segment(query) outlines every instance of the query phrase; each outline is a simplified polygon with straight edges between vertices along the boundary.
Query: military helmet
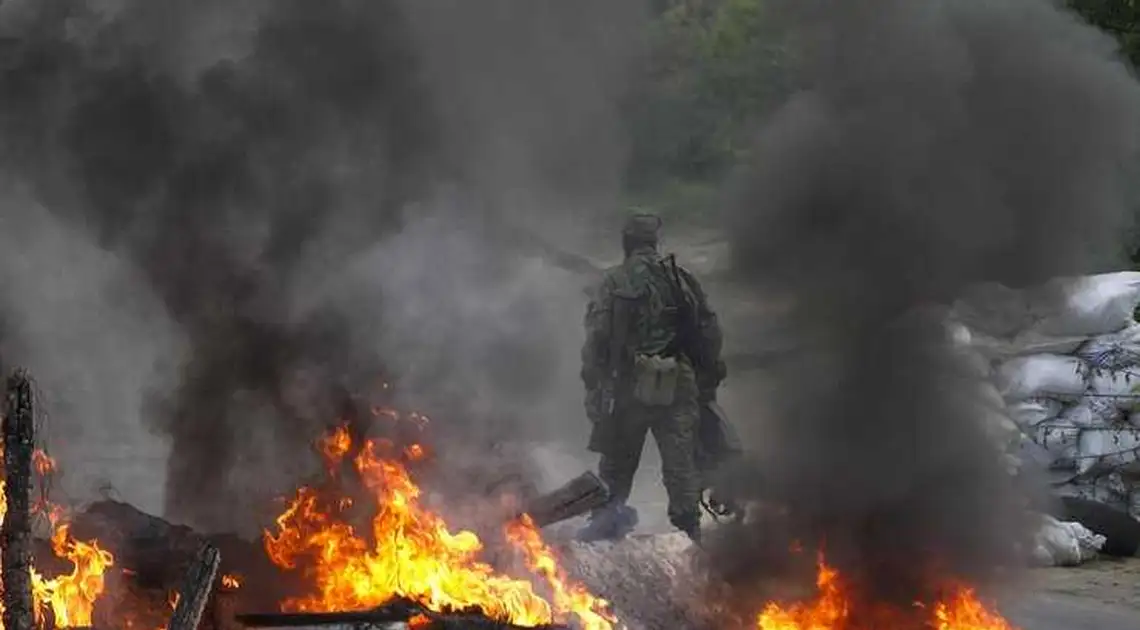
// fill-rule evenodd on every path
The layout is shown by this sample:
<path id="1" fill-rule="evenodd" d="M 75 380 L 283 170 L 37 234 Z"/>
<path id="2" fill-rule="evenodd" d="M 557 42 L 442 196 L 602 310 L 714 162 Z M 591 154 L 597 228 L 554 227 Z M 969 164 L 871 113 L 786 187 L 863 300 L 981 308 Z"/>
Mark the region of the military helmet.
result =
<path id="1" fill-rule="evenodd" d="M 662 226 L 662 220 L 654 213 L 643 211 L 638 211 L 628 216 L 622 228 L 622 235 L 632 240 L 649 243 L 657 243 L 659 238 L 659 231 Z"/>

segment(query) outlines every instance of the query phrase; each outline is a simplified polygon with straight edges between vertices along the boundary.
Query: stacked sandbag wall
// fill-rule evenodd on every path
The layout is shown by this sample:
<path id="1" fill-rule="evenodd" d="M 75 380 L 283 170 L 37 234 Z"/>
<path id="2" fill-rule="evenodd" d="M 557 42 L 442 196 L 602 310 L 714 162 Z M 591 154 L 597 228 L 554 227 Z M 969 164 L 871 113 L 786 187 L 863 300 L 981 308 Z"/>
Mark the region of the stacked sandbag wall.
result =
<path id="1" fill-rule="evenodd" d="M 1053 281 L 1045 286 L 1019 291 L 995 285 L 981 286 L 957 303 L 952 312 L 956 339 L 978 355 L 1004 405 L 1006 415 L 1027 442 L 1032 442 L 1054 476 L 1056 494 L 1094 500 L 1127 512 L 1140 520 L 1140 324 L 1133 317 L 1140 298 L 1140 272 L 1123 272 Z"/>

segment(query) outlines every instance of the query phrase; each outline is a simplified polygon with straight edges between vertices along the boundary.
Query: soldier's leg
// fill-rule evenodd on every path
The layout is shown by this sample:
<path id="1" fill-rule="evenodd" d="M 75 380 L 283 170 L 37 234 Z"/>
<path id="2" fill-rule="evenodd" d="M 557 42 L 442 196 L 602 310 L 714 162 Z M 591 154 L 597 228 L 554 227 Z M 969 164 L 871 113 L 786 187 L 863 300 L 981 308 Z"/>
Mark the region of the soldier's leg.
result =
<path id="1" fill-rule="evenodd" d="M 648 428 L 648 417 L 638 409 L 630 407 L 622 416 L 620 430 L 614 431 L 612 442 L 604 448 L 599 461 L 599 476 L 608 484 L 614 503 L 625 504 L 631 492 L 633 480 L 639 465 Z"/>
<path id="2" fill-rule="evenodd" d="M 604 507 L 593 512 L 587 525 L 578 535 L 580 540 L 589 541 L 622 538 L 636 527 L 638 520 L 636 511 L 627 505 L 634 477 L 638 467 L 648 429 L 647 418 L 644 413 L 634 410 L 622 413 L 620 430 L 612 432 L 610 439 L 603 447 L 599 463 L 599 475 L 608 485 L 612 495 L 611 501 Z"/>
<path id="3" fill-rule="evenodd" d="M 673 405 L 658 414 L 652 427 L 662 460 L 662 477 L 669 501 L 668 513 L 671 523 L 695 539 L 699 539 L 701 479 L 695 463 L 695 435 L 699 414 L 695 385 L 690 378 L 679 382 L 677 398 Z"/>

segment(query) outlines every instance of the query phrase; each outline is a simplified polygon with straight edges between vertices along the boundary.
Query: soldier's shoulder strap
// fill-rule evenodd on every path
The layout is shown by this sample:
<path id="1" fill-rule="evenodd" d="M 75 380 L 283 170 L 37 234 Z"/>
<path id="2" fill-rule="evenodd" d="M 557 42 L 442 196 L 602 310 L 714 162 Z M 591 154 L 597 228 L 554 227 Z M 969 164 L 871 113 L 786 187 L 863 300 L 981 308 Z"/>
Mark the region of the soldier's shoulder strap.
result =
<path id="1" fill-rule="evenodd" d="M 704 293 L 700 283 L 692 272 L 683 266 L 676 263 L 675 255 L 671 255 L 671 264 L 676 271 L 677 279 L 683 291 L 696 301 L 702 301 L 704 297 Z"/>

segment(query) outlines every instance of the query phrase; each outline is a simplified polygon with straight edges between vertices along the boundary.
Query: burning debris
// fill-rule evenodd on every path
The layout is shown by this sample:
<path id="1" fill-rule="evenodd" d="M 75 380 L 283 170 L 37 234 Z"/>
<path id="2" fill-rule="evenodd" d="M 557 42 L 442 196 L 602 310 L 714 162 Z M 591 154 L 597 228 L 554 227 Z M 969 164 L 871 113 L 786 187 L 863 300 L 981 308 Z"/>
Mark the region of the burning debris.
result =
<path id="1" fill-rule="evenodd" d="M 524 626 L 536 626 L 573 616 L 588 630 L 610 629 L 614 621 L 604 602 L 570 580 L 528 516 L 510 522 L 504 529 L 504 538 L 522 554 L 527 568 L 544 579 L 551 593 L 550 602 L 538 594 L 530 580 L 508 577 L 478 558 L 484 547 L 478 536 L 470 531 L 452 532 L 442 518 L 421 505 L 421 489 L 412 480 L 407 466 L 421 459 L 423 450 L 412 446 L 401 448 L 387 440 L 367 440 L 352 464 L 362 483 L 374 496 L 377 510 L 367 529 L 353 523 L 347 512 L 354 504 L 348 497 L 327 497 L 307 486 L 299 489 L 286 511 L 277 519 L 275 531 L 265 533 L 265 548 L 271 560 L 284 571 L 301 570 L 316 588 L 314 593 L 284 601 L 283 608 L 288 611 L 315 612 L 366 610 L 403 598 L 436 612 L 479 610 L 485 617 Z M 325 440 L 328 471 L 337 471 L 351 442 L 346 429 L 337 429 Z"/>
<path id="2" fill-rule="evenodd" d="M 55 565 L 61 569 L 55 577 L 49 578 L 34 565 L 28 567 L 32 600 L 31 612 L 38 627 L 64 628 L 90 626 L 95 603 L 104 591 L 104 575 L 114 563 L 113 555 L 99 546 L 95 541 L 82 541 L 73 537 L 64 509 L 43 499 L 30 507 L 28 503 L 31 472 L 43 480 L 55 467 L 54 461 L 42 450 L 32 450 L 34 442 L 34 415 L 32 385 L 25 373 L 17 372 L 7 382 L 7 404 L 4 411 L 5 440 L 0 447 L 0 455 L 5 461 L 5 478 L 0 481 L 0 518 L 5 534 L 5 564 L 7 568 L 9 554 L 19 544 L 19 536 L 30 536 L 32 515 L 45 517 L 51 530 L 50 547 L 46 554 L 28 550 L 32 556 L 47 560 L 42 565 Z M 23 478 L 11 464 L 20 459 L 26 460 L 28 477 Z M 5 583 L 19 589 L 5 570 Z M 0 611 L 4 610 L 7 597 L 0 604 Z M 10 617 L 5 610 L 5 624 Z"/>
<path id="3" fill-rule="evenodd" d="M 94 626 L 96 604 L 103 608 L 100 617 L 116 626 L 183 630 L 197 628 L 210 600 L 220 609 L 223 594 L 245 593 L 246 579 L 267 583 L 260 589 L 286 612 L 324 613 L 403 621 L 414 627 L 553 627 L 572 618 L 582 630 L 610 630 L 617 622 L 605 603 L 567 575 L 552 549 L 542 539 L 534 519 L 509 505 L 501 536 L 527 570 L 543 584 L 499 570 L 480 557 L 485 543 L 472 531 L 452 531 L 443 518 L 420 503 L 422 493 L 409 468 L 426 457 L 427 450 L 416 442 L 399 447 L 390 439 L 354 439 L 347 426 L 339 426 L 319 441 L 325 464 L 325 483 L 301 487 L 264 539 L 263 550 L 231 536 L 215 536 L 212 541 L 121 504 L 107 501 L 94 504 L 73 520 L 76 527 L 106 540 L 108 547 L 122 550 L 113 601 L 103 601 L 105 574 L 117 558 L 100 543 L 77 541 L 61 508 L 42 502 L 35 509 L 48 517 L 53 530 L 51 546 L 58 560 L 71 563 L 73 569 L 49 580 L 32 568 L 31 585 L 36 623 L 41 627 Z M 544 507 L 539 523 L 572 516 L 607 498 L 585 475 L 533 504 Z M 54 469 L 54 462 L 42 451 L 24 456 L 26 467 L 42 475 Z M 20 421 L 30 428 L 32 413 L 10 405 L 5 426 Z M 13 381 L 14 401 L 31 400 L 27 380 Z M 241 566 L 222 572 L 220 547 Z M 211 625 L 220 629 L 226 622 L 215 615 Z M 174 609 L 169 625 L 157 622 Z M 269 616 L 278 623 L 289 623 L 289 617 Z M 244 603 L 258 606 L 256 592 Z M 247 623 L 257 624 L 258 615 L 244 617 Z M 14 444 L 20 447 L 32 441 L 23 437 Z M 352 473 L 354 483 L 347 483 L 346 470 Z"/>
<path id="4" fill-rule="evenodd" d="M 1014 630 L 1013 626 L 981 602 L 972 588 L 959 585 L 947 587 L 932 606 L 916 601 L 909 610 L 866 601 L 858 597 L 850 583 L 835 568 L 828 566 L 821 553 L 818 563 L 818 573 L 816 579 L 817 594 L 813 599 L 786 605 L 767 603 L 756 619 L 757 630 L 873 630 L 879 628 L 925 627 L 934 630 Z"/>
<path id="5" fill-rule="evenodd" d="M 49 580 L 32 571 L 38 625 L 64 627 L 112 625 L 145 630 L 192 630 L 198 627 L 226 630 L 236 623 L 250 627 L 401 623 L 410 628 L 577 628 L 581 630 L 610 630 L 622 627 L 609 604 L 576 579 L 582 567 L 570 570 L 540 535 L 539 525 L 572 516 L 607 496 L 588 473 L 543 497 L 530 497 L 523 505 L 536 508 L 534 518 L 517 504 L 502 505 L 501 553 L 489 553 L 483 538 L 471 531 L 457 530 L 424 503 L 424 492 L 414 480 L 418 468 L 429 463 L 425 446 L 385 437 L 354 436 L 347 426 L 335 426 L 317 442 L 325 470 L 320 481 L 300 487 L 258 545 L 229 535 L 204 537 L 113 501 L 98 502 L 65 522 L 60 507 L 39 505 L 53 526 L 52 547 L 58 560 L 72 563 L 72 570 Z M 889 606 L 863 596 L 859 585 L 819 556 L 815 595 L 761 602 L 745 626 L 763 630 L 861 630 L 874 627 L 922 627 L 937 630 L 1011 630 L 1011 626 L 982 603 L 970 587 L 952 584 L 911 607 Z M 42 476 L 55 465 L 43 451 L 27 459 Z M 268 606 L 281 610 L 266 614 L 234 614 L 234 608 L 257 609 Z M 650 547 L 650 554 L 668 556 L 685 550 Z M 102 542 L 80 542 L 71 533 L 73 528 Z M 601 550 L 602 555 L 623 557 L 617 547 Z M 715 609 L 715 601 L 687 602 Z M 618 575 L 627 581 L 631 576 L 626 565 Z M 572 561 L 590 563 L 588 552 Z M 689 586 L 698 583 L 696 574 L 688 573 Z"/>

